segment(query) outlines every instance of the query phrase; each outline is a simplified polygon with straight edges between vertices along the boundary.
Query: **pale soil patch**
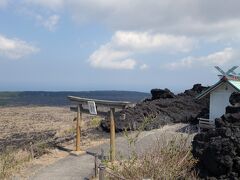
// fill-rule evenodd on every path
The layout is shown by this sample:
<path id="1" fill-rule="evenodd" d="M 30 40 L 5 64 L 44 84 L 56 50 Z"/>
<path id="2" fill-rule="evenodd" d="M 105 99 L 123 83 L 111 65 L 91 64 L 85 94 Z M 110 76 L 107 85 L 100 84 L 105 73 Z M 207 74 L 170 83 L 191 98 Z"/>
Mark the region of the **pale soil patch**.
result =
<path id="1" fill-rule="evenodd" d="M 25 106 L 21 107 L 0 107 L 0 133 L 1 131 L 0 138 L 2 138 L 11 135 L 14 133 L 18 133 L 35 132 L 46 130 L 54 130 L 63 131 L 72 127 L 73 123 L 72 121 L 74 116 L 74 113 L 70 112 L 69 108 L 67 107 L 38 107 Z"/>
<path id="2" fill-rule="evenodd" d="M 76 115 L 76 113 L 70 111 L 69 107 L 43 107 L 33 106 L 35 107 L 27 106 L 21 107 L 0 107 L 0 139 L 5 138 L 14 134 L 19 133 L 19 134 L 51 130 L 57 130 L 57 136 L 61 136 L 70 133 L 74 133 L 76 123 L 72 121 Z M 107 133 L 100 132 L 95 130 L 96 124 L 91 123 L 94 117 L 83 113 L 83 120 L 82 127 L 83 139 L 86 139 L 85 144 L 92 144 L 88 141 L 89 137 L 91 140 L 94 139 L 103 137 Z"/>

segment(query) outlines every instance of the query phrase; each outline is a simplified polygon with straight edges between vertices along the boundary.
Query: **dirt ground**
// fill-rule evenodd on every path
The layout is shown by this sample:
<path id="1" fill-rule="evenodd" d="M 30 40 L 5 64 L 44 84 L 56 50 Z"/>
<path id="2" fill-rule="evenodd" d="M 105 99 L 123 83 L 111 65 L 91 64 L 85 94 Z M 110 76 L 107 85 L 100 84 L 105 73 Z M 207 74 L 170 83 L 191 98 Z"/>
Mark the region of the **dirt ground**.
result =
<path id="1" fill-rule="evenodd" d="M 59 137 L 61 138 L 69 135 L 70 134 L 74 135 L 76 127 L 76 122 L 72 120 L 76 117 L 76 112 L 71 112 L 69 107 L 51 107 L 43 106 L 45 107 L 33 106 L 22 106 L 20 107 L 0 107 L 0 143 L 10 139 L 10 141 L 12 137 L 20 136 L 23 134 L 31 134 L 48 131 L 56 131 L 55 137 Z M 81 145 L 82 150 L 86 149 L 93 146 L 96 146 L 109 141 L 109 134 L 97 129 L 101 119 L 101 117 L 88 115 L 89 114 L 83 114 Z M 26 168 L 21 169 L 20 174 L 25 175 L 29 173 L 29 167 L 31 172 L 35 171 L 42 167 L 50 164 L 54 162 L 60 158 L 66 157 L 70 153 L 56 149 L 52 149 L 49 154 L 46 154 L 26 164 Z M 70 150 L 75 150 L 75 139 L 64 143 L 59 145 Z M 24 169 L 27 169 L 27 173 Z"/>
<path id="2" fill-rule="evenodd" d="M 20 107 L 0 107 L 0 139 L 9 137 L 14 134 L 18 134 L 39 132 L 43 131 L 54 130 L 57 132 L 57 136 L 64 136 L 64 134 L 72 132 L 74 133 L 76 124 L 73 120 L 77 113 L 70 111 L 69 107 L 51 107 L 43 106 L 45 107 L 33 106 L 35 107 L 29 106 L 22 106 Z M 100 137 L 104 137 L 105 133 L 95 129 L 98 124 L 97 124 L 101 117 L 95 117 L 87 114 L 83 114 L 83 121 L 82 125 L 83 131 L 83 137 L 95 138 Z"/>
<path id="3" fill-rule="evenodd" d="M 1 107 L 0 110 L 0 125 L 1 123 L 0 129 L 1 135 L 0 133 L 0 138 L 3 138 L 10 135 L 14 133 L 20 133 L 33 132 L 47 130 L 55 130 L 62 131 L 71 127 L 73 124 L 72 120 L 74 116 L 74 113 L 70 112 L 69 108 L 65 107 L 64 108 L 60 107 L 31 107 L 25 106 L 27 107 Z"/>

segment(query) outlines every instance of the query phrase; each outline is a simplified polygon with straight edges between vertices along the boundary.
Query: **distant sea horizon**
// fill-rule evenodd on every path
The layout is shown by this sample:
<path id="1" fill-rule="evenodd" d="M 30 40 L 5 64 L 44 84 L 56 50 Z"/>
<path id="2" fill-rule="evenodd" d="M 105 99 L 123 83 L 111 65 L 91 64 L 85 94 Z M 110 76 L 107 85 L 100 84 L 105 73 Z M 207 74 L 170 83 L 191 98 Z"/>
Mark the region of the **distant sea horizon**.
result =
<path id="1" fill-rule="evenodd" d="M 68 101 L 67 96 L 75 96 L 96 99 L 112 100 L 121 101 L 127 101 L 135 103 L 143 100 L 150 97 L 150 93 L 136 91 L 112 90 L 98 90 L 92 91 L 93 90 L 89 91 L 0 91 L 0 106 L 24 106 L 28 105 L 51 106 L 66 106 L 71 104 L 69 100 Z"/>

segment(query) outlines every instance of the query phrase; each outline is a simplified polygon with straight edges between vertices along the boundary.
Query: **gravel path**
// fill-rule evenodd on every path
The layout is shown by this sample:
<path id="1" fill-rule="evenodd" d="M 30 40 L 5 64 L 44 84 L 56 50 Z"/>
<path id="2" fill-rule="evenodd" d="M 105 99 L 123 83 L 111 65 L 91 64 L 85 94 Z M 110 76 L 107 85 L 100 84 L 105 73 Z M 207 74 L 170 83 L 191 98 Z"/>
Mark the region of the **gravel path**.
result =
<path id="1" fill-rule="evenodd" d="M 39 171 L 33 176 L 28 179 L 32 180 L 61 180 L 65 180 L 86 179 L 92 175 L 94 171 L 94 157 L 88 154 L 85 154 L 80 156 L 76 156 L 70 155 L 60 160 L 55 163 L 44 168 Z M 184 128 L 187 124 L 177 124 L 170 126 L 164 126 L 163 128 L 150 131 L 145 131 L 140 134 L 137 139 L 136 146 L 135 146 L 137 153 L 142 153 L 150 148 L 157 140 L 164 141 L 171 137 L 178 134 L 182 134 L 181 132 L 175 132 L 178 130 Z M 116 138 L 116 142 L 117 156 L 120 157 L 124 156 L 125 157 L 129 156 L 131 148 L 130 149 L 129 144 L 127 138 L 122 135 Z M 100 153 L 102 148 L 106 155 L 109 151 L 109 143 L 94 147 L 90 148 L 86 151 L 91 152 Z M 183 134 L 188 135 L 186 133 Z"/>

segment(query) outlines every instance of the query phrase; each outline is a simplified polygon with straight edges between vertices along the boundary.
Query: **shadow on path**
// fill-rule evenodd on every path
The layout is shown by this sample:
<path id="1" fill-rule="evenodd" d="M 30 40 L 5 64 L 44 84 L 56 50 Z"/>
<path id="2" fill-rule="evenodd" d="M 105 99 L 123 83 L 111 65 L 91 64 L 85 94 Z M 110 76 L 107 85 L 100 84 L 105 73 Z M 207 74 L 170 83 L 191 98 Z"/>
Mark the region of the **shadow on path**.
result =
<path id="1" fill-rule="evenodd" d="M 39 171 L 33 176 L 28 179 L 33 180 L 64 180 L 87 179 L 87 177 L 91 177 L 94 173 L 94 154 L 101 154 L 102 149 L 106 153 L 103 155 L 109 155 L 109 143 L 108 143 L 87 149 L 87 153 L 79 156 L 70 155 L 44 168 Z M 141 132 L 136 143 L 135 148 L 138 154 L 140 154 L 146 151 L 153 146 L 157 139 L 165 138 L 163 139 L 169 138 L 177 134 L 182 133 L 181 129 L 185 128 L 186 124 L 175 124 L 177 125 L 167 126 L 157 130 L 147 131 Z M 129 145 L 127 138 L 122 135 L 116 138 L 116 145 L 117 153 L 116 151 L 117 156 L 116 158 L 126 157 L 130 156 L 131 152 L 131 148 Z M 68 151 L 68 149 L 62 149 Z"/>

